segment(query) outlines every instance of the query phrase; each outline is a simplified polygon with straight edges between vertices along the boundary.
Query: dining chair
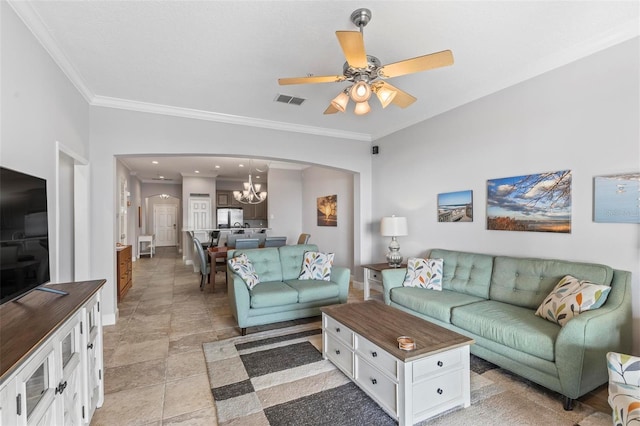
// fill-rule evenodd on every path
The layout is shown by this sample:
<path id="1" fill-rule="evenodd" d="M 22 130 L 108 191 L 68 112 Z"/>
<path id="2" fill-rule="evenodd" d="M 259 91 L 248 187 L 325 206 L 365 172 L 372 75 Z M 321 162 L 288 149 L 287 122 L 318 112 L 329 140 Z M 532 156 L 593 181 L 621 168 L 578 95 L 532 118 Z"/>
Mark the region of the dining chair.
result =
<path id="1" fill-rule="evenodd" d="M 195 250 L 197 254 L 197 258 L 199 262 L 201 278 L 200 283 L 200 290 L 203 291 L 206 283 L 208 278 L 211 271 L 210 266 L 207 260 L 207 256 L 204 252 L 204 250 L 200 241 L 197 237 L 193 237 L 193 242 Z"/>
<path id="2" fill-rule="evenodd" d="M 213 247 L 217 246 L 219 242 L 220 232 L 219 230 L 215 230 L 210 232 L 210 240 L 209 247 Z"/>
<path id="3" fill-rule="evenodd" d="M 301 233 L 298 239 L 297 244 L 307 244 L 309 240 L 310 236 L 310 234 L 305 233 Z"/>
<path id="4" fill-rule="evenodd" d="M 239 238 L 243 238 L 244 236 L 240 234 L 230 234 L 227 236 L 227 240 L 226 245 L 229 249 L 233 249 L 236 248 L 236 240 Z"/>
<path id="5" fill-rule="evenodd" d="M 286 245 L 286 241 L 287 237 L 266 237 L 264 247 L 278 247 Z"/>
<path id="6" fill-rule="evenodd" d="M 238 249 L 249 249 L 258 248 L 259 246 L 259 239 L 257 238 L 244 238 L 240 239 L 236 240 L 235 248 Z"/>
<path id="7" fill-rule="evenodd" d="M 265 246 L 265 241 L 267 237 L 266 233 L 254 233 L 252 236 L 252 238 L 257 238 L 258 240 L 258 247 L 262 248 L 263 247 Z"/>

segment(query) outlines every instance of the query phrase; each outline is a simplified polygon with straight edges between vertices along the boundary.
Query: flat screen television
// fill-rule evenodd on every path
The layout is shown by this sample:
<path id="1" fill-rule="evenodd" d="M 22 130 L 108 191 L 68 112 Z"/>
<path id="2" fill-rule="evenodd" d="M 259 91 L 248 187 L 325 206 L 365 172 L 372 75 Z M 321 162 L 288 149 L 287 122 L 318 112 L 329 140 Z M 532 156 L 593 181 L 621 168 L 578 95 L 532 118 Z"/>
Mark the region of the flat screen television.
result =
<path id="1" fill-rule="evenodd" d="M 0 304 L 13 300 L 50 280 L 48 225 L 46 180 L 6 168 L 0 166 Z"/>

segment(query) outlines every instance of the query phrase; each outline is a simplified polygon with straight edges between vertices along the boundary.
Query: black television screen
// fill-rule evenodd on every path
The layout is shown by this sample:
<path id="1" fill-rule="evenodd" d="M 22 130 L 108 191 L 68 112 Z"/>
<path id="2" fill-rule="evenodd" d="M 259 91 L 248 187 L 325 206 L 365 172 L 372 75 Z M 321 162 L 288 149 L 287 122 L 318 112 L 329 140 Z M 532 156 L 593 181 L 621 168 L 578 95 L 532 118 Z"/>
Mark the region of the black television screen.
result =
<path id="1" fill-rule="evenodd" d="M 5 168 L 0 166 L 0 303 L 4 303 L 13 299 L 50 280 L 47 203 L 46 180 Z"/>

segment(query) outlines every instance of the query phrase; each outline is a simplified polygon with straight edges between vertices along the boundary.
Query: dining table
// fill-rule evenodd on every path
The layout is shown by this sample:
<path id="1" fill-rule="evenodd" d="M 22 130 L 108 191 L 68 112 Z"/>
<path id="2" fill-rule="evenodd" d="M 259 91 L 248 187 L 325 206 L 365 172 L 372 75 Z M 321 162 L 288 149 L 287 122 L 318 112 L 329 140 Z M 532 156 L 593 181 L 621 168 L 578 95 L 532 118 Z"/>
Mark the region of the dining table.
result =
<path id="1" fill-rule="evenodd" d="M 207 250 L 208 254 L 208 258 L 211 265 L 210 270 L 215 274 L 216 270 L 215 269 L 215 264 L 217 259 L 220 258 L 226 259 L 227 255 L 228 248 L 225 246 L 217 246 L 215 247 L 209 247 Z M 225 268 L 225 283 L 227 280 L 227 274 Z M 210 273 L 208 278 L 208 282 L 211 282 L 210 278 L 212 273 Z"/>

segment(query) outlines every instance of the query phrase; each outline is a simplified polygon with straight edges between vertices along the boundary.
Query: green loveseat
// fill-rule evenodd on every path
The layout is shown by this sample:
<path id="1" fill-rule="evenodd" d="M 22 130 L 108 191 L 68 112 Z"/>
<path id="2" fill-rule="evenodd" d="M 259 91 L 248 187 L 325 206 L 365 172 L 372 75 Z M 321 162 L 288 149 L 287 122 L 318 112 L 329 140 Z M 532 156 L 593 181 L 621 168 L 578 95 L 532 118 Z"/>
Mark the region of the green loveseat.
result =
<path id="1" fill-rule="evenodd" d="M 631 305 L 631 273 L 596 264 L 544 259 L 510 257 L 434 249 L 428 257 L 444 259 L 442 291 L 402 286 L 406 269 L 384 270 L 382 274 L 385 303 L 451 330 L 473 338 L 476 343 L 470 347 L 472 353 L 545 387 L 564 395 L 564 409 L 571 410 L 574 400 L 608 381 L 606 352 L 630 353 L 632 320 Z M 535 315 L 536 309 L 564 275 L 569 275 L 598 284 L 610 285 L 611 290 L 604 305 L 598 309 L 585 312 L 567 322 L 563 327 Z"/>
<path id="2" fill-rule="evenodd" d="M 229 259 L 242 253 L 246 255 L 251 262 L 261 282 L 250 290 L 241 277 L 228 266 L 228 296 L 233 315 L 236 319 L 244 336 L 248 327 L 320 315 L 320 307 L 333 304 L 346 303 L 349 291 L 350 273 L 349 268 L 332 266 L 330 281 L 316 280 L 298 280 L 301 270 L 305 251 L 318 251 L 318 246 L 311 244 L 304 245 L 288 245 L 276 248 L 237 250 L 229 250 L 227 257 Z"/>

